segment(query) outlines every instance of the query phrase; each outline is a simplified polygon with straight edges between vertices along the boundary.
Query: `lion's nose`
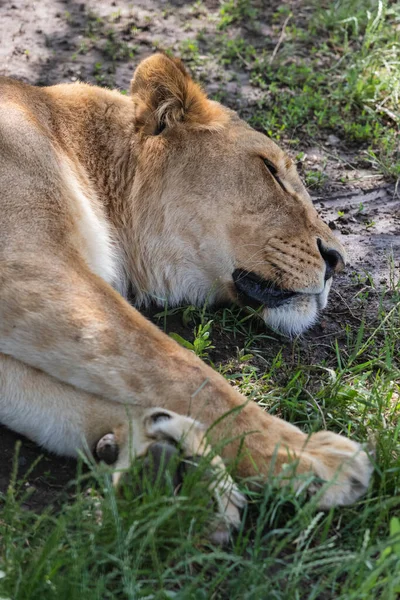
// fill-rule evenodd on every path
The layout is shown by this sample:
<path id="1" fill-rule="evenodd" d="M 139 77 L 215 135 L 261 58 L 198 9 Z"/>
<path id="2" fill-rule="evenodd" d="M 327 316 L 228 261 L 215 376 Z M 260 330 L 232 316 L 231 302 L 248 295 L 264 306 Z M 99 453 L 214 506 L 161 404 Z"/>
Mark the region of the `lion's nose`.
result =
<path id="1" fill-rule="evenodd" d="M 325 275 L 325 281 L 329 279 L 337 272 L 343 269 L 345 263 L 344 258 L 339 251 L 336 250 L 336 249 L 325 247 L 321 239 L 318 239 L 317 242 L 320 253 L 325 262 L 326 266 Z"/>

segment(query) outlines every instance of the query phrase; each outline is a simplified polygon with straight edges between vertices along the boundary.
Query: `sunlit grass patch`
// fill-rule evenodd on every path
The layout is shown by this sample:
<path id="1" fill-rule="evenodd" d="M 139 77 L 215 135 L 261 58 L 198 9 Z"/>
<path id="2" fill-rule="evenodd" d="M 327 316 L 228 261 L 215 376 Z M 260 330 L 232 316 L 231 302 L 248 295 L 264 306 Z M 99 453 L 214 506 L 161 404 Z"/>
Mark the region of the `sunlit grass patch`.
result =
<path id="1" fill-rule="evenodd" d="M 362 0 L 319 2 L 309 0 L 291 12 L 290 6 L 284 4 L 277 11 L 273 25 L 278 41 L 273 48 L 269 43 L 264 51 L 257 50 L 241 35 L 232 36 L 226 33 L 216 41 L 222 63 L 235 62 L 251 72 L 251 82 L 263 91 L 258 109 L 253 112 L 251 123 L 273 137 L 293 143 L 308 136 L 316 137 L 324 130 L 334 132 L 348 142 L 364 144 L 364 157 L 375 168 L 388 177 L 400 178 L 399 109 L 400 79 L 400 5 L 379 0 L 375 2 Z M 249 24 L 249 18 L 244 14 L 258 3 L 242 2 L 235 9 L 227 2 L 221 16 L 224 32 L 230 24 Z M 257 19 L 252 23 L 257 29 Z"/>

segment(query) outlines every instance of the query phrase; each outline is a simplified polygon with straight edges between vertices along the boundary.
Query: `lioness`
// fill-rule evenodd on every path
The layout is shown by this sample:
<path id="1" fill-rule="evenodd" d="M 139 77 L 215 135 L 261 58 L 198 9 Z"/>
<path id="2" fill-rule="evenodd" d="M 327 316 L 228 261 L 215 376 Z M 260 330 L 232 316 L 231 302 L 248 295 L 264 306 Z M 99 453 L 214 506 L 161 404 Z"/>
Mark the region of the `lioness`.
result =
<path id="1" fill-rule="evenodd" d="M 0 422 L 59 454 L 74 455 L 86 445 L 92 450 L 103 436 L 110 433 L 119 450 L 117 468 L 126 467 L 134 456 L 144 454 L 154 439 L 182 440 L 184 454 L 210 453 L 202 427 L 211 427 L 208 440 L 218 446 L 225 461 L 235 458 L 240 448 L 238 475 L 244 477 L 278 471 L 295 459 L 298 473 L 311 473 L 332 483 L 320 497 L 321 507 L 348 504 L 365 492 L 371 473 L 370 459 L 357 443 L 326 430 L 307 436 L 296 427 L 266 413 L 253 402 L 248 402 L 212 369 L 160 331 L 123 299 L 131 291 L 138 306 L 151 300 L 170 305 L 185 302 L 200 304 L 206 299 L 261 304 L 266 324 L 289 334 L 302 332 L 314 322 L 319 311 L 325 307 L 333 274 L 344 265 L 344 250 L 317 214 L 290 158 L 265 136 L 253 130 L 232 111 L 208 99 L 178 61 L 157 53 L 139 64 L 132 81 L 130 96 L 80 83 L 38 88 L 0 77 L 0 376 Z M 241 496 L 231 484 L 220 487 L 228 522 L 237 523 Z M 223 470 L 222 461 L 214 456 L 213 463 Z"/>

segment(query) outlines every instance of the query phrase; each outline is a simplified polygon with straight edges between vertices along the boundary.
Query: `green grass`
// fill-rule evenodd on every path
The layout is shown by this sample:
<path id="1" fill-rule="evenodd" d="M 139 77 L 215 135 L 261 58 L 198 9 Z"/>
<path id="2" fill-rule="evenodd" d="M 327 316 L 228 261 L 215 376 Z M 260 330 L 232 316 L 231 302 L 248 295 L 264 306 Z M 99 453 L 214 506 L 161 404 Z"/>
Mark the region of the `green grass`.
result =
<path id="1" fill-rule="evenodd" d="M 220 19 L 218 25 L 218 29 L 223 30 L 227 28 L 231 25 L 245 21 L 247 22 L 254 23 L 254 21 L 257 17 L 259 12 L 257 7 L 253 3 L 246 0 L 231 0 L 222 3 L 220 10 Z"/>

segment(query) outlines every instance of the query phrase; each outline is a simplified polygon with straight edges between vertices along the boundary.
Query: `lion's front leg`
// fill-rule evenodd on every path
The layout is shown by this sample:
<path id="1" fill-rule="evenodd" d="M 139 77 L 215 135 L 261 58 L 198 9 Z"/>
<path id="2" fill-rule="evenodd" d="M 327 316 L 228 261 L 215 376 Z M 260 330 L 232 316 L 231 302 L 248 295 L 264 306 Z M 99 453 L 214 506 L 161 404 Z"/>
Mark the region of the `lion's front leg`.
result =
<path id="1" fill-rule="evenodd" d="M 176 475 L 176 485 L 181 484 L 184 461 L 194 460 L 199 456 L 206 456 L 212 451 L 205 438 L 203 427 L 192 419 L 163 409 L 144 410 L 135 406 L 129 407 L 78 390 L 8 356 L 0 354 L 0 422 L 21 433 L 57 454 L 77 456 L 79 451 L 97 454 L 100 459 L 115 466 L 114 484 L 118 485 L 121 475 L 137 457 L 147 457 L 147 473 L 153 468 L 158 472 L 167 466 L 168 459 L 176 457 L 175 466 L 180 466 Z M 216 516 L 212 521 L 209 536 L 215 543 L 225 543 L 229 538 L 231 527 L 238 528 L 240 521 L 239 509 L 244 505 L 244 499 L 227 473 L 221 459 L 213 455 L 210 461 L 213 471 L 208 482 L 210 493 L 216 500 Z"/>
<path id="2" fill-rule="evenodd" d="M 352 444 L 343 453 L 341 437 L 333 437 L 328 449 L 322 438 L 311 436 L 310 440 L 297 428 L 264 412 L 254 402 L 248 401 L 234 390 L 223 377 L 164 334 L 135 310 L 104 281 L 92 273 L 82 261 L 64 261 L 55 256 L 42 256 L 40 266 L 31 254 L 0 266 L 0 351 L 34 367 L 92 397 L 101 398 L 115 406 L 115 411 L 140 411 L 158 407 L 199 420 L 209 430 L 210 443 L 220 445 L 223 459 L 236 460 L 240 449 L 237 472 L 241 477 L 268 476 L 272 467 L 278 472 L 290 461 L 296 461 L 298 473 L 311 472 L 331 480 L 339 468 L 343 468 L 337 482 L 337 492 L 330 496 L 331 505 L 349 502 L 360 496 L 363 488 L 353 477 L 354 470 L 360 470 L 364 482 L 369 480 L 370 468 L 366 455 L 360 450 L 358 457 L 350 458 L 356 449 Z M 91 414 L 87 423 L 104 421 Z M 354 469 L 344 468 L 350 462 L 354 460 Z M 111 429 L 101 431 L 96 441 Z M 313 441 L 311 450 L 307 451 L 307 443 Z"/>

